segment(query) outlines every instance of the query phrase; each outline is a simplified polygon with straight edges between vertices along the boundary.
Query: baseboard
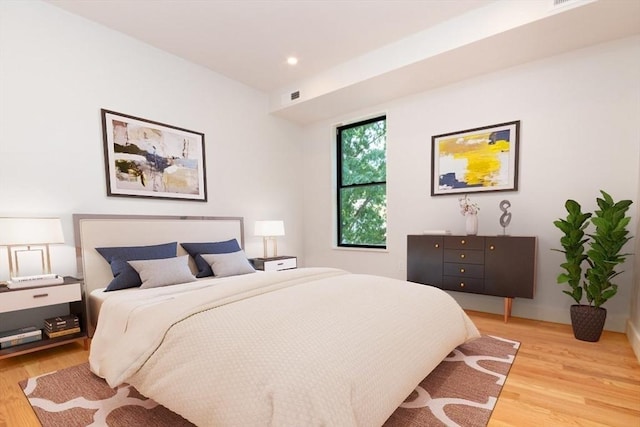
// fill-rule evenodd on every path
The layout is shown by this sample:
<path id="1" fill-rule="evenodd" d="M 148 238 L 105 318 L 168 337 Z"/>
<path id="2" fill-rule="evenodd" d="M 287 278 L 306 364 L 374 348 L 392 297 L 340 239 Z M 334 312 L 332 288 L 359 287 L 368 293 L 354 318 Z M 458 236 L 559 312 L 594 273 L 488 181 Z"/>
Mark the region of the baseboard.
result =
<path id="1" fill-rule="evenodd" d="M 640 364 L 640 332 L 633 324 L 630 320 L 627 320 L 626 334 L 633 350 Z"/>

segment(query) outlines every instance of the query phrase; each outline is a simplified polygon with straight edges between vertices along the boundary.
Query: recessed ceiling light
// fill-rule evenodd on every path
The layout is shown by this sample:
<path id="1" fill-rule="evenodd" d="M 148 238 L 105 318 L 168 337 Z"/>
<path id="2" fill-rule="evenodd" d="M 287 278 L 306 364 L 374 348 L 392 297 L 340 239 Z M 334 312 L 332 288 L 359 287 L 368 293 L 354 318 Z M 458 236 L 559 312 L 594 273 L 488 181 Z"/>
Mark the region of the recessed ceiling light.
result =
<path id="1" fill-rule="evenodd" d="M 295 57 L 292 56 L 287 58 L 287 63 L 290 65 L 296 65 L 298 63 L 298 59 Z"/>

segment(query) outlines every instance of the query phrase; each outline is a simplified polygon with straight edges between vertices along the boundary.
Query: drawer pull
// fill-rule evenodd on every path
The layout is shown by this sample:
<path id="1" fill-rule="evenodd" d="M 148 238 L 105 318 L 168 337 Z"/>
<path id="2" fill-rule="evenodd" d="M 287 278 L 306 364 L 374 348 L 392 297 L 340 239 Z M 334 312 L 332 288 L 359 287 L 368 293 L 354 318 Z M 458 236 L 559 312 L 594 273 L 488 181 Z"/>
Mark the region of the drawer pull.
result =
<path id="1" fill-rule="evenodd" d="M 492 244 L 489 249 L 492 250 L 496 249 L 495 248 Z"/>
<path id="2" fill-rule="evenodd" d="M 461 254 L 460 257 L 460 258 L 464 259 L 465 258 L 465 254 Z"/>
<path id="3" fill-rule="evenodd" d="M 463 244 L 463 245 L 467 242 L 464 240 L 465 239 L 461 240 L 461 244 Z"/>
<path id="4" fill-rule="evenodd" d="M 47 297 L 48 295 L 48 293 L 43 293 L 45 294 L 37 294 L 33 295 L 33 298 L 38 298 Z"/>
<path id="5" fill-rule="evenodd" d="M 464 288 L 465 284 L 464 283 L 460 283 L 460 287 L 463 288 Z"/>
<path id="6" fill-rule="evenodd" d="M 464 273 L 465 271 L 464 267 L 463 269 L 462 267 L 460 270 L 461 273 Z"/>
<path id="7" fill-rule="evenodd" d="M 439 248 L 439 244 L 437 242 L 434 246 L 435 248 Z"/>
<path id="8" fill-rule="evenodd" d="M 283 264 L 285 263 L 281 262 L 276 264 L 279 266 L 285 265 Z"/>

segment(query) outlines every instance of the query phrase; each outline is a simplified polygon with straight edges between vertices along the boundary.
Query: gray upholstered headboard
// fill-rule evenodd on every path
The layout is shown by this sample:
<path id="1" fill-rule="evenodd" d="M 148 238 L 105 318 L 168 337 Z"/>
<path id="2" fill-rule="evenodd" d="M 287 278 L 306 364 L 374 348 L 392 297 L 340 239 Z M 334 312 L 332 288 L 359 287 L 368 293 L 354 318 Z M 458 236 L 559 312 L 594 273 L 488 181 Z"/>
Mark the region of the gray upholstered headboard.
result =
<path id="1" fill-rule="evenodd" d="M 242 217 L 165 216 L 134 215 L 73 214 L 76 254 L 79 274 L 83 277 L 87 294 L 95 289 L 105 287 L 113 278 L 109 264 L 105 260 L 94 248 L 98 247 L 151 245 L 172 242 L 203 242 L 220 241 L 236 238 L 240 245 L 244 250 L 244 226 Z M 187 254 L 178 243 L 178 255 Z"/>

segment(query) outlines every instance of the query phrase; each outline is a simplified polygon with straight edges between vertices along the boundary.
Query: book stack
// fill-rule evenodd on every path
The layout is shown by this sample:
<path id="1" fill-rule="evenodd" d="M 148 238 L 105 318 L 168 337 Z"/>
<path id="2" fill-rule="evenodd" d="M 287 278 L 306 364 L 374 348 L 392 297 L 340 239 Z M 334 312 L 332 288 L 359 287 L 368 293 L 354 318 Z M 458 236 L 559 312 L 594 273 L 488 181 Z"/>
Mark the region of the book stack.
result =
<path id="1" fill-rule="evenodd" d="M 43 274 L 39 275 L 16 277 L 11 277 L 11 280 L 7 282 L 10 289 L 16 289 L 33 287 L 42 286 L 46 286 L 64 283 L 64 278 L 56 274 Z"/>
<path id="2" fill-rule="evenodd" d="M 44 330 L 46 335 L 50 338 L 55 338 L 80 332 L 79 318 L 73 314 L 46 319 L 44 320 Z"/>
<path id="3" fill-rule="evenodd" d="M 42 339 L 42 331 L 34 326 L 27 327 L 3 332 L 0 332 L 0 349 L 4 349 L 10 347 L 30 342 L 37 341 Z"/>

